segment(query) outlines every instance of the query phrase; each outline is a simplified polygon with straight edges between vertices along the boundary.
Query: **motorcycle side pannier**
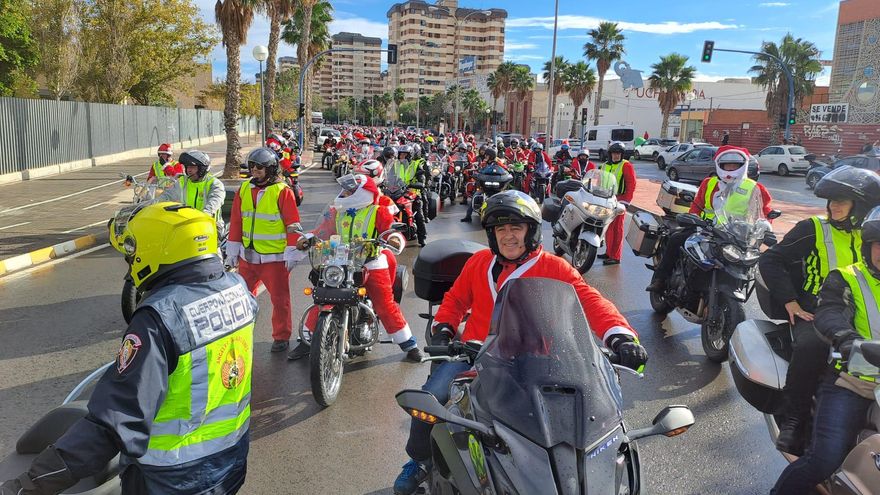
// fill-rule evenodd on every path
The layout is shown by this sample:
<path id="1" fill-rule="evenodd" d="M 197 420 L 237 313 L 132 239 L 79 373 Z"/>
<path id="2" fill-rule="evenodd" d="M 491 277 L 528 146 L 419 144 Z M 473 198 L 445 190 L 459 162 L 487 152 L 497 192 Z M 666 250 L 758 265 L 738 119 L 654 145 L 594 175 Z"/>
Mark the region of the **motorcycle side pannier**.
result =
<path id="1" fill-rule="evenodd" d="M 651 257 L 656 253 L 660 238 L 659 229 L 660 225 L 650 212 L 641 211 L 632 215 L 626 235 L 627 242 L 633 250 L 634 254 L 641 257 Z"/>
<path id="2" fill-rule="evenodd" d="M 415 281 L 415 294 L 421 299 L 437 303 L 441 302 L 445 294 L 449 290 L 467 262 L 473 254 L 487 247 L 474 242 L 456 239 L 444 239 L 428 243 L 420 252 L 414 263 L 413 274 Z"/>
<path id="3" fill-rule="evenodd" d="M 562 210 L 562 202 L 559 198 L 551 197 L 546 199 L 541 206 L 542 216 L 542 220 L 552 223 L 557 222 Z"/>
<path id="4" fill-rule="evenodd" d="M 674 214 L 687 213 L 694 198 L 697 192 L 697 187 L 679 182 L 667 180 L 662 183 L 655 203 L 662 208 L 668 213 Z"/>
<path id="5" fill-rule="evenodd" d="M 736 389 L 747 402 L 761 412 L 769 414 L 779 414 L 785 402 L 783 393 L 791 350 L 790 328 L 788 322 L 776 323 L 765 320 L 746 320 L 737 326 L 730 341 L 730 369 Z"/>

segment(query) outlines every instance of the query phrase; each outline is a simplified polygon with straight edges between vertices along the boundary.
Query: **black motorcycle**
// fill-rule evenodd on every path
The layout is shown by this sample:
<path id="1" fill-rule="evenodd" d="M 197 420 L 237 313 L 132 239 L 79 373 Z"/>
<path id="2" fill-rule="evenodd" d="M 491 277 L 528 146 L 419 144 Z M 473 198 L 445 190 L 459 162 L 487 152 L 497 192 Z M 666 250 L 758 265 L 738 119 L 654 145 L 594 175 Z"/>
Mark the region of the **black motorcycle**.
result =
<path id="1" fill-rule="evenodd" d="M 406 390 L 397 394 L 397 403 L 414 419 L 433 425 L 431 436 L 432 465 L 427 482 L 430 494 L 477 493 L 521 494 L 562 493 L 640 493 L 644 485 L 637 439 L 660 434 L 672 437 L 684 432 L 695 422 L 687 406 L 667 406 L 655 418 L 652 426 L 632 430 L 623 422 L 619 372 L 639 374 L 610 362 L 611 352 L 604 352 L 595 344 L 578 298 L 570 285 L 544 278 L 522 278 L 509 281 L 499 294 L 487 341 L 452 342 L 447 346 L 426 346 L 431 361 L 461 361 L 473 365 L 473 369 L 456 377 L 450 385 L 450 404 L 444 408 L 429 391 Z"/>
<path id="2" fill-rule="evenodd" d="M 542 204 L 549 194 L 549 188 L 552 176 L 552 172 L 548 164 L 543 161 L 539 163 L 536 163 L 531 175 L 530 190 L 530 194 L 538 204 Z"/>
<path id="3" fill-rule="evenodd" d="M 651 231 L 644 228 L 643 222 L 647 220 L 654 223 L 656 230 L 652 233 L 657 239 L 656 249 L 651 255 L 655 265 L 646 265 L 653 270 L 665 252 L 669 236 L 679 228 L 691 229 L 693 233 L 689 236 L 677 258 L 673 272 L 666 282 L 664 291 L 649 292 L 650 304 L 656 313 L 666 314 L 675 309 L 689 322 L 701 325 L 701 340 L 704 351 L 711 361 L 722 362 L 727 359 L 730 338 L 737 325 L 745 320 L 745 304 L 755 288 L 755 273 L 762 242 L 771 245 L 776 242 L 769 223 L 763 216 L 761 197 L 756 187 L 752 196 L 746 213 L 733 212 L 734 207 L 718 209 L 714 221 L 707 221 L 691 213 L 679 214 L 673 219 L 650 214 L 654 219 L 641 212 L 634 216 L 632 230 Z M 776 219 L 781 213 L 773 209 L 766 219 Z M 626 237 L 635 250 L 640 249 L 632 243 L 633 235 Z M 735 200 L 728 200 L 723 203 L 728 206 Z"/>
<path id="4" fill-rule="evenodd" d="M 497 163 L 492 163 L 484 168 L 474 175 L 476 182 L 476 190 L 473 195 L 472 200 L 473 211 L 477 212 L 481 212 L 486 202 L 491 196 L 507 189 L 513 178 L 511 174 Z"/>

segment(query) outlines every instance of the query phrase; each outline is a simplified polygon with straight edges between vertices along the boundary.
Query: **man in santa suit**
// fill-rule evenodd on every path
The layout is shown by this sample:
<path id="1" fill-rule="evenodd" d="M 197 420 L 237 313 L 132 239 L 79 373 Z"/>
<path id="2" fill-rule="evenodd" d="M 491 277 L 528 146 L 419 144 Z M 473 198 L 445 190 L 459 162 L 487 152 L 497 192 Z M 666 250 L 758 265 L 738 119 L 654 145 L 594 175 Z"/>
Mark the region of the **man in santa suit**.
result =
<path id="1" fill-rule="evenodd" d="M 608 148 L 609 161 L 599 166 L 599 170 L 607 172 L 616 177 L 618 188 L 616 196 L 618 202 L 627 207 L 632 200 L 636 186 L 636 174 L 633 165 L 624 158 L 625 146 L 619 142 L 613 142 Z M 625 215 L 619 215 L 612 222 L 606 232 L 606 253 L 597 256 L 604 260 L 603 265 L 616 265 L 620 263 L 624 238 L 624 225 Z M 588 170 L 592 168 L 588 166 Z"/>

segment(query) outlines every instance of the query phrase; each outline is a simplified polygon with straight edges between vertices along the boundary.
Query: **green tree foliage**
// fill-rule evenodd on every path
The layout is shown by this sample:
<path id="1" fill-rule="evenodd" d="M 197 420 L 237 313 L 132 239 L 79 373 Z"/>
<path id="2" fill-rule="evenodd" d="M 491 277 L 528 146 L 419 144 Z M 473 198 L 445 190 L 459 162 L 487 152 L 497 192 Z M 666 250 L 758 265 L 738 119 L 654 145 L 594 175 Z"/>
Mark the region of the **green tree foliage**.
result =
<path id="1" fill-rule="evenodd" d="M 20 0 L 0 0 L 0 96 L 7 96 L 15 94 L 15 89 L 30 86 L 30 78 L 26 73 L 38 62 L 38 51 L 28 23 L 29 12 L 25 3 Z"/>
<path id="2" fill-rule="evenodd" d="M 72 90 L 79 68 L 81 58 L 78 27 L 79 19 L 75 0 L 31 0 L 33 12 L 52 12 L 54 15 L 33 15 L 30 20 L 31 31 L 36 41 L 39 54 L 39 62 L 35 68 L 35 73 L 51 96 L 57 100 L 66 97 L 72 96 Z"/>
<path id="3" fill-rule="evenodd" d="M 623 44 L 625 37 L 616 22 L 600 22 L 598 27 L 587 32 L 590 39 L 583 47 L 583 54 L 586 59 L 596 61 L 598 76 L 597 94 L 594 111 L 594 125 L 598 125 L 599 119 L 600 107 L 605 75 L 613 62 L 621 59 L 626 52 Z"/>
<path id="4" fill-rule="evenodd" d="M 696 71 L 695 67 L 687 65 L 688 57 L 676 53 L 672 53 L 666 56 L 661 56 L 659 63 L 652 64 L 652 73 L 649 78 L 649 87 L 659 91 L 658 102 L 663 116 L 660 133 L 661 137 L 667 137 L 668 123 L 670 115 L 685 97 L 685 93 L 692 89 L 693 81 Z M 683 135 L 682 139 L 687 138 Z"/>

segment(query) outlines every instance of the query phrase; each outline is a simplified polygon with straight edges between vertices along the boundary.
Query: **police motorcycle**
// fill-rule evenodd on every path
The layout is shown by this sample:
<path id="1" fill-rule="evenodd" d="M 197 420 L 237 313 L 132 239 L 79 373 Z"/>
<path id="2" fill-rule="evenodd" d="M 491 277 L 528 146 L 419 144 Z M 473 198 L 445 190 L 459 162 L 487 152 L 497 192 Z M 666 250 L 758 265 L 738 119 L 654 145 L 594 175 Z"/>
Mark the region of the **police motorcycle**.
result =
<path id="1" fill-rule="evenodd" d="M 687 406 L 667 406 L 655 417 L 652 426 L 633 429 L 623 421 L 619 373 L 641 374 L 613 363 L 610 351 L 605 352 L 596 344 L 573 288 L 561 282 L 542 278 L 521 278 L 509 281 L 500 292 L 486 341 L 451 342 L 448 346 L 426 346 L 430 361 L 461 361 L 472 365 L 472 369 L 458 375 L 450 385 L 450 404 L 443 405 L 429 392 L 409 389 L 396 394 L 397 402 L 411 418 L 433 425 L 431 433 L 432 462 L 427 481 L 429 494 L 482 494 L 597 493 L 642 494 L 644 485 L 638 440 L 655 435 L 675 436 L 685 432 L 696 421 Z"/>
<path id="2" fill-rule="evenodd" d="M 787 321 L 781 323 L 765 320 L 747 320 L 737 326 L 730 341 L 730 369 L 738 392 L 751 406 L 763 413 L 772 445 L 776 444 L 782 423 L 785 400 L 783 390 L 792 353 L 792 337 L 790 325 Z M 866 495 L 875 493 L 880 484 L 880 386 L 875 391 L 875 400 L 869 409 L 855 444 L 839 468 L 821 485 L 825 492 L 832 495 Z M 868 378 L 876 382 L 880 381 L 880 340 L 856 340 L 846 366 L 850 373 Z M 788 315 L 773 299 L 759 274 L 756 292 L 762 309 L 769 317 L 776 319 L 787 319 Z M 790 463 L 797 458 L 787 453 L 781 453 Z M 837 352 L 830 356 L 835 359 L 841 358 Z"/>
<path id="3" fill-rule="evenodd" d="M 633 217 L 626 238 L 636 255 L 653 259 L 654 264 L 645 264 L 652 271 L 665 252 L 668 238 L 678 227 L 698 228 L 688 239 L 677 257 L 675 266 L 663 290 L 649 293 L 650 303 L 654 311 L 664 315 L 675 309 L 689 322 L 701 325 L 701 343 L 708 360 L 720 363 L 727 359 L 730 339 L 736 326 L 745 319 L 745 304 L 755 288 L 755 273 L 762 243 L 772 244 L 775 239 L 768 221 L 778 217 L 782 213 L 775 209 L 764 219 L 761 192 L 755 187 L 745 208 L 737 208 L 723 196 L 717 200 L 721 206 L 715 210 L 715 220 L 705 220 L 696 215 L 688 213 L 677 214 L 673 220 L 645 211 L 638 212 Z"/>
<path id="4" fill-rule="evenodd" d="M 569 179 L 557 183 L 557 194 L 561 197 L 549 197 L 542 206 L 542 218 L 551 223 L 553 234 L 553 245 L 555 253 L 560 256 L 569 255 L 572 265 L 582 274 L 586 273 L 592 266 L 596 258 L 597 250 L 602 246 L 607 229 L 614 219 L 625 212 L 625 207 L 616 200 L 617 182 L 616 177 L 608 172 L 597 170 L 589 170 L 582 180 Z"/>
<path id="5" fill-rule="evenodd" d="M 74 423 L 86 417 L 88 413 L 87 405 L 92 386 L 100 379 L 108 368 L 116 364 L 112 362 L 102 366 L 83 379 L 68 395 L 61 404 L 55 407 L 39 418 L 17 440 L 15 450 L 0 461 L 0 480 L 7 480 L 15 478 L 29 469 L 32 462 L 46 447 L 55 443 Z M 104 468 L 99 474 L 80 480 L 77 484 L 60 494 L 96 495 L 119 495 L 123 493 L 119 476 L 122 469 L 118 454 Z"/>
<path id="6" fill-rule="evenodd" d="M 354 237 L 350 243 L 345 243 L 338 234 L 330 235 L 328 239 L 322 239 L 306 234 L 309 239 L 309 258 L 312 269 L 309 276 L 312 287 L 304 288 L 304 295 L 312 297 L 313 303 L 304 313 L 299 328 L 300 341 L 310 344 L 310 376 L 312 393 L 317 403 L 326 408 L 335 401 L 341 387 L 345 363 L 356 357 L 365 355 L 380 339 L 379 322 L 367 293 L 365 282 L 370 273 L 363 265 L 383 249 L 388 249 L 397 256 L 401 253 L 405 243 L 400 234 L 404 226 L 395 223 L 394 228 L 382 233 L 374 240 Z M 406 267 L 401 265 L 398 269 L 393 290 L 395 299 L 399 303 L 408 278 Z M 317 308 L 319 315 L 315 328 L 310 332 L 305 329 L 305 320 L 313 308 Z M 319 218 L 319 223 L 333 218 L 329 206 Z M 391 243 L 395 238 L 398 245 Z"/>
<path id="7" fill-rule="evenodd" d="M 485 203 L 491 196 L 507 189 L 513 179 L 512 175 L 506 170 L 495 162 L 485 167 L 474 175 L 476 182 L 476 187 L 471 199 L 473 210 L 475 212 L 481 212 Z"/>
<path id="8" fill-rule="evenodd" d="M 540 163 L 536 163 L 532 172 L 530 186 L 530 194 L 538 204 L 543 204 L 544 200 L 550 195 L 550 183 L 553 174 L 548 163 L 541 161 Z"/>

